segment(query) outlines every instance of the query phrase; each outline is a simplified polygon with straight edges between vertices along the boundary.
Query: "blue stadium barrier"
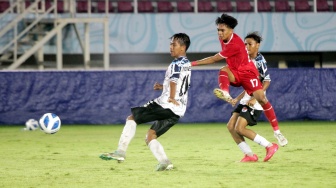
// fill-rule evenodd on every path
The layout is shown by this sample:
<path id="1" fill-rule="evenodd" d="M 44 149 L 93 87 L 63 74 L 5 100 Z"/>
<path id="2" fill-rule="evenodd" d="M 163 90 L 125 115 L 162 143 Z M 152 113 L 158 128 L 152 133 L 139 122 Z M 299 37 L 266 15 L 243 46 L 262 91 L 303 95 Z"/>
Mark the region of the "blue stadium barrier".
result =
<path id="1" fill-rule="evenodd" d="M 154 82 L 162 82 L 165 72 L 161 70 L 150 70 L 147 71 L 43 71 L 0 72 L 0 125 L 11 125 L 22 124 L 30 118 L 39 119 L 44 113 L 52 112 L 60 116 L 63 124 L 123 124 L 130 113 L 130 107 L 141 105 L 160 95 L 161 91 L 153 91 Z M 336 69 L 292 68 L 294 69 L 270 69 L 272 83 L 266 94 L 276 111 L 279 121 L 296 120 L 336 120 Z M 218 70 L 193 70 L 187 111 L 181 122 L 189 123 L 208 122 L 227 122 L 233 108 L 228 104 L 218 99 L 212 94 L 212 90 L 217 86 L 217 78 Z M 241 92 L 242 88 L 231 88 L 231 93 L 234 97 Z"/>

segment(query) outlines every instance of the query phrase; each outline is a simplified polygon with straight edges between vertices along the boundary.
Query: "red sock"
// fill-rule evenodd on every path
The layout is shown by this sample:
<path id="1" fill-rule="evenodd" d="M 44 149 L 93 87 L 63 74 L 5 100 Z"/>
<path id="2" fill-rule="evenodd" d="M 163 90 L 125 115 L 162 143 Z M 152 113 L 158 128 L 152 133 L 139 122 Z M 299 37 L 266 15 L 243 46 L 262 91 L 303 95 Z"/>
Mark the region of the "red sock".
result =
<path id="1" fill-rule="evenodd" d="M 225 91 L 229 92 L 230 81 L 229 80 L 228 73 L 224 71 L 219 71 L 218 80 L 219 85 L 220 89 L 221 89 Z"/>
<path id="2" fill-rule="evenodd" d="M 276 115 L 272 106 L 270 102 L 267 102 L 266 104 L 261 107 L 265 110 L 264 111 L 265 115 L 270 123 L 274 131 L 279 130 L 278 123 L 276 116 Z"/>

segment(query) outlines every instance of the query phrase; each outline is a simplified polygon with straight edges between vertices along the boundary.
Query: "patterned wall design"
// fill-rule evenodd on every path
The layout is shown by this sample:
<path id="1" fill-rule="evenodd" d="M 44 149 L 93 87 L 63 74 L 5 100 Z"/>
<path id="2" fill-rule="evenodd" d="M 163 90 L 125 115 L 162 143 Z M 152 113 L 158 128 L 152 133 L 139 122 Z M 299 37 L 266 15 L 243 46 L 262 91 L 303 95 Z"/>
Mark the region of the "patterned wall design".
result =
<path id="1" fill-rule="evenodd" d="M 180 32 L 186 32 L 191 38 L 192 43 L 189 52 L 218 52 L 220 47 L 217 37 L 215 19 L 221 14 L 215 13 L 202 13 L 198 14 L 190 13 L 150 14 L 124 14 L 109 14 L 109 35 L 110 39 L 109 50 L 110 53 L 159 53 L 168 51 L 169 38 L 173 33 Z M 264 40 L 261 47 L 261 51 L 266 52 L 303 52 L 326 51 L 336 51 L 336 13 L 232 13 L 231 15 L 237 18 L 239 23 L 235 30 L 242 37 L 250 31 L 260 31 Z M 103 24 L 90 24 L 90 35 L 91 53 L 103 53 Z M 64 53 L 82 53 L 74 31 L 72 27 L 67 27 L 64 31 Z M 56 47 L 51 45 L 45 47 L 46 53 L 55 53 Z M 83 24 L 78 24 L 79 32 L 83 33 Z M 0 44 L 5 44 L 7 38 L 5 37 L 0 40 Z M 97 17 L 102 16 L 101 14 L 95 14 L 91 17 Z M 84 13 L 76 17 L 82 17 L 86 16 Z"/>

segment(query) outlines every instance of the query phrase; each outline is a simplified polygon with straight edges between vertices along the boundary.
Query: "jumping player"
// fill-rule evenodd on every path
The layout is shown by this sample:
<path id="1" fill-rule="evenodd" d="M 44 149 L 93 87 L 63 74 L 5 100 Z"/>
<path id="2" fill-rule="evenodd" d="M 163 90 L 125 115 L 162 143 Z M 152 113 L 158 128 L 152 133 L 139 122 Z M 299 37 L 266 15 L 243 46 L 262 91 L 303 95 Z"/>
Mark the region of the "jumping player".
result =
<path id="1" fill-rule="evenodd" d="M 186 52 L 190 45 L 190 40 L 189 36 L 183 33 L 178 33 L 171 36 L 170 49 L 171 55 L 174 59 L 168 67 L 163 84 L 155 83 L 154 86 L 154 90 L 163 90 L 161 96 L 148 102 L 144 106 L 131 108 L 132 114 L 127 117 L 125 125 L 120 138 L 117 150 L 111 153 L 104 153 L 100 155 L 100 158 L 106 160 L 118 160 L 118 162 L 124 161 L 126 157 L 126 151 L 136 131 L 136 126 L 143 123 L 155 121 L 147 132 L 145 141 L 151 151 L 159 163 L 156 169 L 158 171 L 170 170 L 173 169 L 173 165 L 166 155 L 163 147 L 157 139 L 159 137 L 169 130 L 173 126 L 174 126 L 185 113 L 187 105 L 188 94 L 188 90 L 190 86 L 191 70 L 191 65 L 186 56 Z"/>
<path id="2" fill-rule="evenodd" d="M 269 74 L 267 70 L 267 63 L 264 57 L 259 51 L 260 44 L 262 40 L 262 38 L 258 32 L 250 32 L 252 33 L 248 33 L 244 39 L 245 45 L 249 55 L 249 57 L 253 62 L 257 68 L 259 73 L 260 80 L 262 83 L 263 89 L 266 94 L 266 91 L 270 84 L 271 79 Z M 280 131 L 279 126 L 275 126 L 271 124 L 273 129 L 275 138 L 277 138 L 279 145 L 284 146 L 288 144 L 287 140 Z M 254 97 L 250 97 L 250 100 L 248 101 L 248 105 L 252 106 L 256 103 L 257 103 L 256 99 Z"/>
<path id="3" fill-rule="evenodd" d="M 214 89 L 214 93 L 217 97 L 230 103 L 232 103 L 232 98 L 229 93 L 229 86 L 239 87 L 242 86 L 247 93 L 255 98 L 263 108 L 265 115 L 272 126 L 273 127 L 278 127 L 278 122 L 274 110 L 271 104 L 267 99 L 265 95 L 263 90 L 262 85 L 259 79 L 259 73 L 254 64 L 249 58 L 245 45 L 241 38 L 236 34 L 234 33 L 234 29 L 238 23 L 236 19 L 226 14 L 222 14 L 221 17 L 216 18 L 217 31 L 219 39 L 222 49 L 222 51 L 213 56 L 208 57 L 203 59 L 192 62 L 192 66 L 195 66 L 211 64 L 221 60 L 226 59 L 227 66 L 222 67 L 219 73 L 218 80 L 219 84 L 219 88 Z M 273 153 L 277 150 L 272 150 Z"/>

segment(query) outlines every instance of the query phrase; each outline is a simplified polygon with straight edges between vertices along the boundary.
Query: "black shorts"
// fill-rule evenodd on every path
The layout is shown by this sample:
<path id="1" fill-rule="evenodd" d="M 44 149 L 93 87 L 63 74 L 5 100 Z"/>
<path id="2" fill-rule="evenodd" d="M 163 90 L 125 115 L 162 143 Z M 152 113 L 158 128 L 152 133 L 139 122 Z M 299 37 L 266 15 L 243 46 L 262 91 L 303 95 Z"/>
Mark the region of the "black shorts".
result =
<path id="1" fill-rule="evenodd" d="M 252 126 L 257 124 L 257 120 L 258 120 L 262 112 L 262 110 L 256 110 L 252 108 L 247 105 L 245 105 L 239 104 L 236 109 L 233 110 L 233 112 L 239 113 L 239 116 L 242 117 L 247 120 L 249 126 Z"/>
<path id="2" fill-rule="evenodd" d="M 135 107 L 131 108 L 131 111 L 133 116 L 136 123 L 139 124 L 155 121 L 151 127 L 152 130 L 156 131 L 156 132 L 157 138 L 166 132 L 174 125 L 178 122 L 180 117 L 172 112 L 170 109 L 164 109 L 164 108 L 153 101 L 150 101 L 145 105 L 141 107 Z"/>

